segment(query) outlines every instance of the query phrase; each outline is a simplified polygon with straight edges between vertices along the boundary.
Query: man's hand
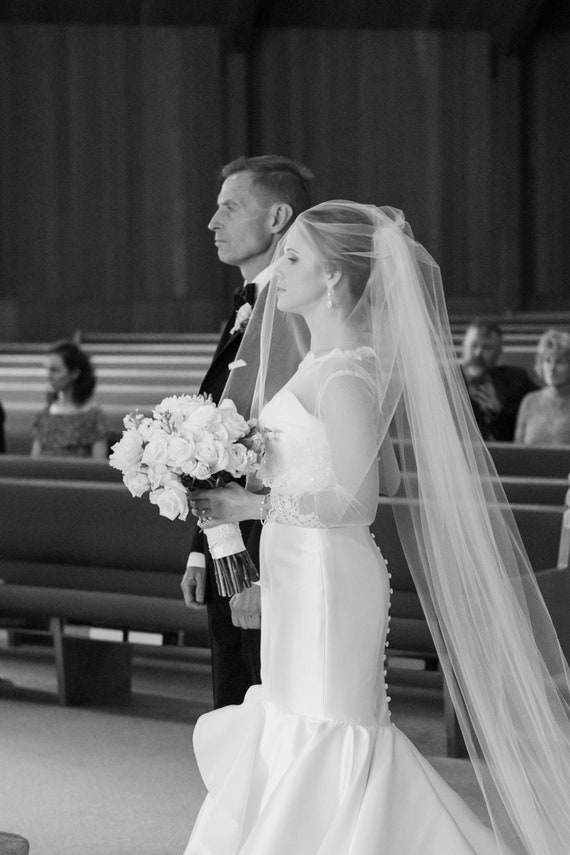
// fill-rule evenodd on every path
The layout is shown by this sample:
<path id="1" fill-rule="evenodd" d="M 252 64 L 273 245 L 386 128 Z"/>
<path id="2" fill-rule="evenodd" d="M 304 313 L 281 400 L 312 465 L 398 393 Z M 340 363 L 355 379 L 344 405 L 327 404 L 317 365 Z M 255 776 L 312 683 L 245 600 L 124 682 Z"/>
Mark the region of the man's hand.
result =
<path id="1" fill-rule="evenodd" d="M 497 397 L 495 389 L 491 383 L 486 383 L 471 392 L 472 397 L 484 412 L 490 415 L 496 415 L 500 413 L 501 409 L 501 405 Z"/>
<path id="2" fill-rule="evenodd" d="M 186 606 L 193 608 L 203 607 L 205 598 L 206 571 L 205 567 L 194 565 L 188 565 L 181 582 L 181 586 Z"/>
<path id="3" fill-rule="evenodd" d="M 261 596 L 260 587 L 254 584 L 250 587 L 245 589 L 240 593 L 233 596 L 230 600 L 231 615 L 234 626 L 246 629 L 260 629 L 261 625 Z"/>
<path id="4" fill-rule="evenodd" d="M 238 522 L 249 519 L 259 518 L 260 507 L 263 496 L 250 492 L 233 481 L 226 486 L 217 488 L 196 491 L 191 494 L 189 502 L 192 514 L 200 519 L 200 528 L 206 529 L 223 523 Z"/>

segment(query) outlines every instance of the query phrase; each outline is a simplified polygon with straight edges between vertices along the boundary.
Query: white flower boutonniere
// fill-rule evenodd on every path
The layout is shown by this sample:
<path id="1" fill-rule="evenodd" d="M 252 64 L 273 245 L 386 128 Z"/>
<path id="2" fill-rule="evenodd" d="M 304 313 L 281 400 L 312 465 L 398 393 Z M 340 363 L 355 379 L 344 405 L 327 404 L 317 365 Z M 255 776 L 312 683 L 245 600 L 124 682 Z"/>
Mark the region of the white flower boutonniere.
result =
<path id="1" fill-rule="evenodd" d="M 236 317 L 234 325 L 230 331 L 230 335 L 237 332 L 244 333 L 253 310 L 251 303 L 245 302 L 239 309 L 236 314 Z"/>

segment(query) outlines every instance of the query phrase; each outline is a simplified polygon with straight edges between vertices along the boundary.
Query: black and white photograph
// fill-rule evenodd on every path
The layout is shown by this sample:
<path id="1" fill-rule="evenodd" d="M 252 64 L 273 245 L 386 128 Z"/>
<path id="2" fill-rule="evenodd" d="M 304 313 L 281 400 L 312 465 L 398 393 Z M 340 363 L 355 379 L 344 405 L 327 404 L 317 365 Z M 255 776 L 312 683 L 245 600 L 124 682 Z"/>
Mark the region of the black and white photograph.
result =
<path id="1" fill-rule="evenodd" d="M 570 6 L 563 0 L 4 0 L 0 7 L 0 855 L 569 855 L 570 840 Z"/>

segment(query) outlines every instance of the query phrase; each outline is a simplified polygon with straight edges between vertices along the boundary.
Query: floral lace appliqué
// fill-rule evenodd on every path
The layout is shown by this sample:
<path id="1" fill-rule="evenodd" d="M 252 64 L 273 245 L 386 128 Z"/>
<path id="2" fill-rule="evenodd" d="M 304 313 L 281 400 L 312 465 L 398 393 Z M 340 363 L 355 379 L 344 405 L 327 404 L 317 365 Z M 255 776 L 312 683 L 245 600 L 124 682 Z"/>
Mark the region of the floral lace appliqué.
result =
<path id="1" fill-rule="evenodd" d="M 349 357 L 354 359 L 359 362 L 366 356 L 374 356 L 375 352 L 373 348 L 367 345 L 363 345 L 351 350 L 343 350 L 337 347 L 325 353 L 320 354 L 316 354 L 311 351 L 309 351 L 299 366 L 300 370 L 309 368 L 316 364 L 321 363 L 330 359 L 342 357 L 343 358 Z"/>
<path id="2" fill-rule="evenodd" d="M 329 487 L 334 480 L 328 448 L 310 450 L 301 446 L 289 450 L 286 467 L 281 461 L 269 465 L 268 459 L 264 460 L 260 469 L 260 476 L 265 486 L 273 490 L 285 488 L 297 492 L 315 492 Z M 275 444 L 277 431 L 273 431 L 273 441 Z"/>
<path id="3" fill-rule="evenodd" d="M 301 512 L 299 498 L 295 496 L 291 496 L 279 495 L 275 496 L 271 495 L 270 502 L 270 508 L 267 519 L 284 525 L 295 526 L 306 528 L 326 528 L 315 513 L 305 514 Z"/>

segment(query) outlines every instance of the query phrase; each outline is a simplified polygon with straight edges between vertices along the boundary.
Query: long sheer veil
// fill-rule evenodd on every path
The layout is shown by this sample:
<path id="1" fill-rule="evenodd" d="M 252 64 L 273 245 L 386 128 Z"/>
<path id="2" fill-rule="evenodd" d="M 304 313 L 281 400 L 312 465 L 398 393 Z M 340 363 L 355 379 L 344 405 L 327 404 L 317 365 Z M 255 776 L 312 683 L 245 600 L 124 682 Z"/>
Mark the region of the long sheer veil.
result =
<path id="1" fill-rule="evenodd" d="M 325 267 L 337 266 L 356 284 L 339 328 L 338 355 L 361 346 L 374 351 L 373 368 L 365 368 L 374 388 L 374 415 L 369 425 L 375 454 L 382 462 L 387 442 L 393 443 L 400 466 L 400 487 L 393 504 L 400 536 L 501 851 L 510 852 L 507 842 L 516 839 L 525 855 L 568 855 L 570 844 L 570 674 L 493 463 L 478 430 L 455 357 L 438 265 L 415 239 L 401 211 L 342 201 L 326 202 L 301 214 L 291 231 L 309 242 Z M 307 330 L 301 318 L 276 310 L 276 282 L 271 282 L 263 313 L 255 314 L 237 358 L 260 360 L 251 414 L 255 415 L 289 378 L 309 349 Z M 240 369 L 235 370 L 225 393 L 240 400 Z M 373 462 L 362 464 L 362 480 Z"/>

